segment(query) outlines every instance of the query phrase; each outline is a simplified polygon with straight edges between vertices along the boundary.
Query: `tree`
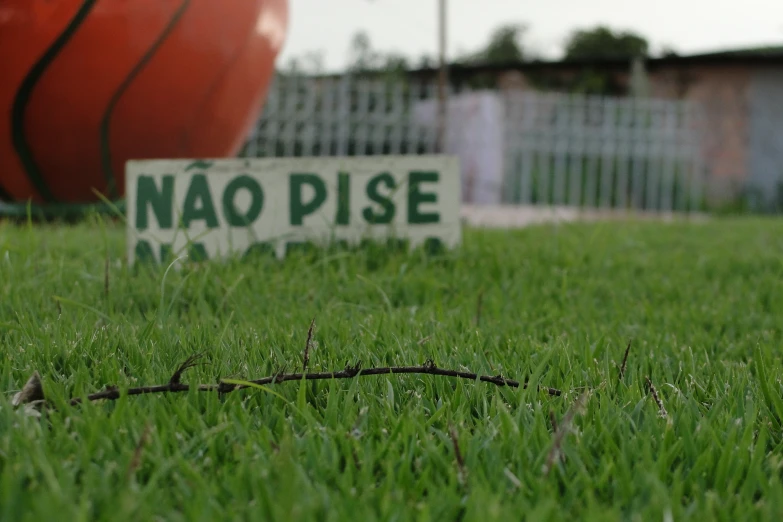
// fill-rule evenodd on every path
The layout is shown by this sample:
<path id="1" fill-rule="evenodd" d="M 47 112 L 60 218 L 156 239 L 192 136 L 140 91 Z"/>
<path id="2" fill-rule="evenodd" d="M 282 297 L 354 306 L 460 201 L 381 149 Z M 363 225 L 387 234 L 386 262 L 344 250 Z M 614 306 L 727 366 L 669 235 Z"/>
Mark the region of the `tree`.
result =
<path id="1" fill-rule="evenodd" d="M 278 73 L 293 76 L 304 74 L 312 74 L 317 75 L 323 73 L 324 65 L 324 53 L 321 51 L 308 51 L 302 55 L 289 58 L 284 69 Z"/>
<path id="2" fill-rule="evenodd" d="M 575 30 L 567 39 L 564 46 L 564 60 L 594 60 L 598 62 L 605 60 L 627 60 L 629 69 L 636 58 L 645 59 L 649 54 L 649 43 L 644 37 L 630 31 L 614 31 L 608 27 L 600 25 L 593 28 Z M 586 67 L 577 73 L 575 77 L 565 80 L 561 78 L 556 80 L 557 85 L 549 85 L 549 87 L 587 94 L 604 95 L 625 95 L 628 87 L 618 79 L 617 74 L 599 65 Z"/>
<path id="3" fill-rule="evenodd" d="M 377 52 L 373 50 L 369 35 L 363 31 L 359 31 L 354 36 L 351 42 L 349 54 L 350 58 L 349 70 L 355 73 L 360 73 L 378 69 L 380 64 L 381 58 Z"/>
<path id="4" fill-rule="evenodd" d="M 525 55 L 521 41 L 521 37 L 527 30 L 527 26 L 522 24 L 507 24 L 497 28 L 491 35 L 489 41 L 485 47 L 479 51 L 463 58 L 459 61 L 470 64 L 489 64 L 510 63 L 523 61 Z"/>
<path id="5" fill-rule="evenodd" d="M 351 73 L 355 75 L 360 76 L 366 73 L 380 73 L 387 78 L 404 77 L 406 72 L 409 68 L 409 64 L 408 60 L 405 56 L 395 53 L 384 53 L 373 49 L 369 35 L 363 31 L 359 31 L 353 38 L 351 43 L 349 64 L 348 68 Z"/>
<path id="6" fill-rule="evenodd" d="M 598 26 L 594 28 L 578 30 L 572 33 L 566 42 L 565 49 L 565 60 L 592 59 L 631 59 L 637 57 L 647 57 L 649 50 L 649 42 L 643 37 L 630 31 L 616 32 L 605 26 Z"/>
<path id="7" fill-rule="evenodd" d="M 433 68 L 437 66 L 437 61 L 428 54 L 424 54 L 419 58 L 417 63 L 417 67 L 423 69 L 428 69 Z"/>
<path id="8" fill-rule="evenodd" d="M 381 56 L 382 66 L 383 70 L 390 73 L 405 73 L 410 67 L 408 59 L 405 56 L 393 53 L 389 53 Z"/>
<path id="9" fill-rule="evenodd" d="M 527 27 L 520 24 L 509 24 L 497 28 L 493 33 L 487 46 L 482 53 L 482 57 L 485 62 L 490 64 L 497 63 L 505 63 L 518 62 L 524 59 L 523 47 L 520 41 L 521 36 L 527 31 Z"/>
<path id="10" fill-rule="evenodd" d="M 673 47 L 669 46 L 665 46 L 661 49 L 660 53 L 661 57 L 668 58 L 674 58 L 679 56 L 679 53 Z"/>

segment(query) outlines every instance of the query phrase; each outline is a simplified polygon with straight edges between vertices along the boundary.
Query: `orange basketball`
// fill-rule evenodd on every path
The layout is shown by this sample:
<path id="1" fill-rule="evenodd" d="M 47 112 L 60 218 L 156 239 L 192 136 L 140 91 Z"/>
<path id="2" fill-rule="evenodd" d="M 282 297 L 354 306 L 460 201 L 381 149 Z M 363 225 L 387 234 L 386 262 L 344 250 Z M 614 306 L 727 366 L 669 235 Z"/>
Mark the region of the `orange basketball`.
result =
<path id="1" fill-rule="evenodd" d="M 236 155 L 261 111 L 274 71 L 274 63 L 287 33 L 288 0 L 3 0 L 0 4 L 0 102 L 4 120 L 0 128 L 0 201 L 43 204 L 98 202 L 95 190 L 112 200 L 124 197 L 124 164 L 129 159 L 220 157 Z"/>

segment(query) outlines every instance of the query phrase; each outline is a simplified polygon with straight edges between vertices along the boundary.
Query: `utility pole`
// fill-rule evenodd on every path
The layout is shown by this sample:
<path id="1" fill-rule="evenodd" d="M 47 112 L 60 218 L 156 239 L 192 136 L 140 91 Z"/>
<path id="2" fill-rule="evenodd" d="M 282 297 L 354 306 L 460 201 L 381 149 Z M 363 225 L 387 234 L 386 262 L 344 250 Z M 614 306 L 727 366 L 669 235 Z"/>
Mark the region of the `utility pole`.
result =
<path id="1" fill-rule="evenodd" d="M 437 147 L 439 153 L 445 153 L 445 148 L 446 125 L 447 115 L 447 93 L 448 77 L 446 56 L 447 28 L 447 0 L 438 0 L 438 22 L 439 44 L 438 96 L 437 135 Z"/>

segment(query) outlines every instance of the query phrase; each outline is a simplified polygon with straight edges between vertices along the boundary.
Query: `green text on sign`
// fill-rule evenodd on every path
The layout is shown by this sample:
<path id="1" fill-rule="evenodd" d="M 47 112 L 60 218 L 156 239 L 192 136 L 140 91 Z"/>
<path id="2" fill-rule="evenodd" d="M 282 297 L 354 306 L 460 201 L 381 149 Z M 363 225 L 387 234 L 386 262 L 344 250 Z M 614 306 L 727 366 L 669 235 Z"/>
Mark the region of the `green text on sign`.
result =
<path id="1" fill-rule="evenodd" d="M 279 252 L 281 244 L 323 238 L 330 234 L 337 240 L 358 241 L 371 237 L 400 236 L 415 243 L 434 238 L 447 245 L 457 245 L 461 239 L 459 219 L 460 185 L 457 159 L 446 156 L 416 156 L 412 157 L 227 160 L 201 161 L 179 160 L 128 161 L 126 177 L 129 238 L 129 256 L 132 261 L 136 248 L 129 236 L 134 235 L 153 251 L 152 244 L 167 245 L 173 249 L 193 248 L 193 236 L 198 234 L 201 255 L 208 258 L 234 251 L 244 251 L 260 243 Z"/>

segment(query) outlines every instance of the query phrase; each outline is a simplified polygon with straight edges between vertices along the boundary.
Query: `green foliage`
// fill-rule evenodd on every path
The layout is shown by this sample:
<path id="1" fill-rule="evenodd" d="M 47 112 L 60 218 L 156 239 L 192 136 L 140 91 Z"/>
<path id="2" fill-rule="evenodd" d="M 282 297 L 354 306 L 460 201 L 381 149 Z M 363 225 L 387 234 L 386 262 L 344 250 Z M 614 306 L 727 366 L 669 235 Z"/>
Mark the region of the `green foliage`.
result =
<path id="1" fill-rule="evenodd" d="M 527 26 L 520 24 L 513 24 L 509 23 L 498 27 L 491 35 L 486 45 L 479 50 L 456 59 L 454 63 L 468 65 L 505 65 L 519 63 L 527 59 L 521 39 L 527 30 Z M 483 74 L 472 74 L 464 85 L 473 89 L 493 89 L 497 87 L 497 76 L 493 72 Z"/>
<path id="2" fill-rule="evenodd" d="M 617 75 L 603 69 L 599 66 L 584 66 L 574 73 L 567 75 L 560 75 L 549 72 L 543 72 L 532 71 L 527 75 L 530 82 L 535 88 L 541 91 L 553 91 L 587 95 L 610 96 L 626 96 L 628 90 L 625 84 L 618 81 Z"/>
<path id="3" fill-rule="evenodd" d="M 783 275 L 783 224 L 775 220 L 734 220 L 695 224 L 626 223 L 537 227 L 513 232 L 467 230 L 463 248 L 434 258 L 375 248 L 303 252 L 281 262 L 270 258 L 186 266 L 130 269 L 121 262 L 126 237 L 116 225 L 92 223 L 74 227 L 16 227 L 0 222 L 0 385 L 6 392 L 0 398 L 0 518 L 22 522 L 46 520 L 484 520 L 779 520 L 783 510 L 781 407 Z M 192 353 L 205 350 L 208 364 L 190 369 L 183 382 L 212 384 L 222 377 L 242 380 L 299 368 L 311 318 L 317 319 L 309 367 L 314 371 L 340 369 L 361 359 L 363 366 L 435 363 L 560 387 L 563 397 L 431 376 L 367 377 L 342 381 L 293 382 L 219 396 L 208 393 L 126 397 L 114 402 L 68 407 L 65 399 L 115 385 L 121 388 L 167 382 L 175 368 Z M 60 408 L 39 419 L 11 408 L 11 397 L 35 370 L 41 374 L 46 395 Z M 559 423 L 585 386 L 592 391 L 583 414 L 575 417 L 550 475 L 541 472 L 554 443 L 549 411 Z M 649 375 L 670 416 L 662 419 L 644 384 Z M 633 340 L 624 380 L 618 381 L 618 370 L 628 338 Z M 453 426 L 464 467 L 459 466 L 449 429 Z M 108 257 L 108 293 L 103 274 Z"/>
<path id="4" fill-rule="evenodd" d="M 644 37 L 632 32 L 616 32 L 605 26 L 598 26 L 594 28 L 574 31 L 565 43 L 565 60 L 601 59 L 629 59 L 648 56 L 649 44 Z"/>
<path id="5" fill-rule="evenodd" d="M 370 37 L 366 32 L 360 31 L 354 35 L 351 43 L 348 73 L 356 77 L 371 76 L 378 79 L 380 73 L 380 78 L 390 81 L 406 82 L 407 78 L 407 72 L 410 66 L 407 58 L 397 53 L 384 53 L 373 48 Z"/>
<path id="6" fill-rule="evenodd" d="M 564 60 L 584 60 L 588 61 L 615 60 L 628 60 L 629 70 L 632 59 L 647 57 L 650 46 L 644 37 L 632 32 L 615 31 L 605 26 L 600 25 L 593 28 L 574 31 L 565 42 Z M 545 78 L 533 78 L 538 88 L 552 88 L 577 93 L 599 95 L 625 95 L 626 87 L 618 81 L 617 76 L 597 66 L 593 67 L 586 67 L 577 73 L 576 77 L 563 81 L 555 81 Z"/>
<path id="7" fill-rule="evenodd" d="M 484 48 L 474 53 L 457 60 L 459 63 L 484 65 L 489 64 L 508 64 L 517 63 L 524 60 L 525 55 L 521 38 L 527 30 L 527 26 L 520 24 L 506 24 L 499 27 L 493 31 L 488 42 Z"/>
<path id="8" fill-rule="evenodd" d="M 380 65 L 381 57 L 379 53 L 373 49 L 369 34 L 363 31 L 359 31 L 354 36 L 351 42 L 351 46 L 349 55 L 350 57 L 349 71 L 359 73 L 377 69 Z"/>

